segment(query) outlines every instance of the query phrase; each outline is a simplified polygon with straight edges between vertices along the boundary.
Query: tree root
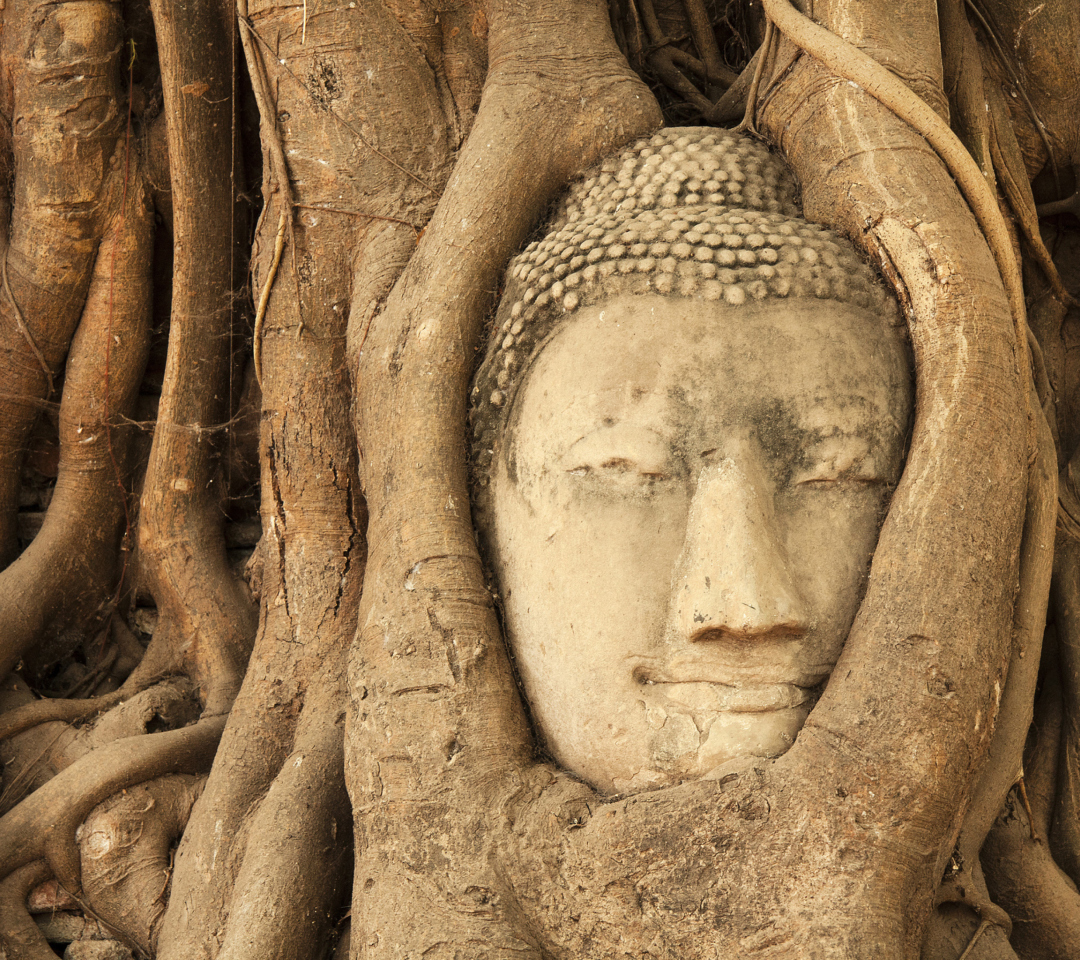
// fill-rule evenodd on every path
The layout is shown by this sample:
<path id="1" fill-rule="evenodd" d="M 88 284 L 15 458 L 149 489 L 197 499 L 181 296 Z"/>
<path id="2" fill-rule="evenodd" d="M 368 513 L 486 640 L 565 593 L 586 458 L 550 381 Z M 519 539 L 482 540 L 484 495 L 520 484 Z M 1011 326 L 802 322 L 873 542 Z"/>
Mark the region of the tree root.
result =
<path id="1" fill-rule="evenodd" d="M 263 326 L 267 307 L 285 246 L 287 218 L 292 212 L 283 207 L 279 220 L 270 267 L 260 295 L 256 311 L 253 334 L 253 352 L 255 376 L 260 388 L 263 382 L 262 367 L 262 344 Z"/>
<path id="2" fill-rule="evenodd" d="M 982 856 L 991 895 L 1008 911 L 1013 921 L 1012 941 L 1023 960 L 1076 960 L 1080 955 L 1080 897 L 1075 886 L 1054 860 L 1048 844 L 1031 840 L 1030 826 L 1015 798 L 1011 798 L 988 836 Z"/>
<path id="3" fill-rule="evenodd" d="M 22 555 L 0 574 L 0 620 L 5 626 L 0 645 L 0 677 L 29 652 L 42 645 L 53 624 L 84 623 L 107 610 L 116 588 L 117 550 L 127 519 L 126 464 L 127 430 L 114 437 L 117 419 L 132 415 L 149 348 L 153 213 L 136 165 L 124 209 L 118 210 L 109 233 L 100 245 L 82 319 L 72 342 L 60 412 L 60 460 L 57 484 L 42 529 Z M 122 189 L 122 173 L 113 177 L 117 203 Z M 48 655 L 57 658 L 68 651 L 53 648 Z"/>
<path id="4" fill-rule="evenodd" d="M 986 101 L 989 107 L 990 127 L 989 147 L 993 165 L 1026 245 L 1048 282 L 1055 298 L 1065 306 L 1074 306 L 1078 303 L 1065 289 L 1055 264 L 1042 239 L 1038 221 L 1039 217 L 1021 152 L 1011 124 L 1007 106 L 1000 90 L 990 89 Z"/>
<path id="5" fill-rule="evenodd" d="M 36 726 L 57 722 L 68 724 L 83 720 L 95 713 L 103 714 L 139 691 L 121 688 L 103 696 L 85 699 L 49 699 L 37 700 L 7 712 L 0 714 L 0 741 L 14 737 Z"/>
<path id="6" fill-rule="evenodd" d="M 786 0 L 762 0 L 768 17 L 790 41 L 820 61 L 837 76 L 856 84 L 911 126 L 928 141 L 955 179 L 985 235 L 998 268 L 1009 302 L 1019 343 L 1026 344 L 1024 333 L 1026 311 L 1022 283 L 1011 240 L 996 198 L 974 159 L 941 117 L 903 82 L 861 50 L 807 18 Z"/>
<path id="7" fill-rule="evenodd" d="M 0 398 L 0 568 L 17 555 L 17 518 L 20 469 L 26 442 L 38 416 L 38 402 L 47 398 L 51 381 L 57 377 L 77 326 L 90 281 L 97 244 L 116 206 L 109 192 L 118 179 L 107 175 L 123 126 L 119 65 L 122 27 L 120 10 L 104 2 L 90 19 L 70 15 L 75 3 L 61 2 L 33 13 L 27 0 L 9 2 L 4 33 L 5 70 L 11 70 L 12 105 L 4 109 L 20 119 L 17 131 L 2 136 L 5 168 L 10 148 L 14 178 L 14 204 L 0 203 L 4 217 L 2 246 L 4 293 L 0 298 L 0 380 L 7 396 Z M 57 31 L 48 47 L 37 47 L 35 38 L 41 29 Z M 82 24 L 77 42 L 66 36 L 75 22 Z M 56 85 L 54 75 L 71 75 L 73 82 Z"/>
<path id="8" fill-rule="evenodd" d="M 994 923 L 1011 932 L 1011 921 L 1007 913 L 991 901 L 980 860 L 980 851 L 1010 791 L 1019 784 L 1023 790 L 1022 767 L 1024 746 L 1031 726 L 1054 556 L 1054 531 L 1057 515 L 1057 471 L 1055 446 L 1033 382 L 1029 389 L 1029 412 L 1037 428 L 1034 462 L 1029 470 L 1026 515 L 1021 544 L 1019 588 L 1015 603 L 1013 626 L 1013 648 L 995 731 L 986 766 L 970 804 L 956 846 L 957 869 L 939 886 L 935 906 L 950 902 L 967 904 L 987 923 Z"/>
<path id="9" fill-rule="evenodd" d="M 34 860 L 46 858 L 58 880 L 74 895 L 81 895 L 80 870 L 75 842 L 76 829 L 95 806 L 122 789 L 171 773 L 202 773 L 211 763 L 225 723 L 225 716 L 209 716 L 188 728 L 118 740 L 101 747 L 69 766 L 0 819 L 0 876 L 5 876 Z"/>
<path id="10" fill-rule="evenodd" d="M 308 721 L 314 728 L 299 738 L 293 753 L 287 757 L 252 819 L 242 865 L 237 876 L 218 957 L 222 960 L 313 953 L 325 941 L 348 897 L 352 844 L 351 814 L 344 783 L 343 756 L 343 724 L 335 724 L 325 709 L 320 717 Z"/>
<path id="11" fill-rule="evenodd" d="M 99 697 L 83 699 L 45 699 L 29 701 L 0 713 L 0 742 L 18 735 L 36 726 L 55 722 L 74 723 L 97 713 L 102 715 L 169 676 L 178 673 L 180 666 L 180 657 L 167 643 L 163 636 L 154 636 L 138 664 L 119 689 Z"/>
<path id="12" fill-rule="evenodd" d="M 710 123 L 716 123 L 718 101 L 739 77 L 725 65 L 703 0 L 684 0 L 685 24 L 687 33 L 698 53 L 696 57 L 677 47 L 660 25 L 652 0 L 639 0 L 640 19 L 649 40 L 649 47 L 645 55 L 646 62 L 667 88 Z M 700 89 L 681 68 L 685 68 L 701 80 L 705 89 Z"/>
<path id="13" fill-rule="evenodd" d="M 50 870 L 45 860 L 39 859 L 23 865 L 0 882 L 0 917 L 4 918 L 0 930 L 0 952 L 6 960 L 56 960 L 56 956 L 45 937 L 27 910 L 27 898 L 31 889 L 49 878 Z"/>
<path id="14" fill-rule="evenodd" d="M 744 116 L 736 130 L 756 133 L 755 118 L 759 89 L 765 64 L 773 52 L 775 33 L 775 25 L 769 19 L 766 24 L 765 34 L 761 47 L 757 53 L 750 85 L 747 92 Z"/>
<path id="15" fill-rule="evenodd" d="M 96 916 L 137 946 L 144 955 L 153 956 L 158 926 L 167 905 L 172 868 L 172 846 L 185 829 L 193 805 L 203 790 L 205 777 L 171 775 L 132 787 L 111 797 L 93 810 L 77 832 L 84 898 Z"/>
<path id="16" fill-rule="evenodd" d="M 973 951 L 982 935 L 988 928 L 992 926 L 992 922 L 984 919 L 979 924 L 966 947 L 958 960 L 966 960 Z"/>
<path id="17" fill-rule="evenodd" d="M 223 534 L 215 435 L 229 419 L 230 377 L 238 289 L 243 280 L 236 241 L 244 233 L 235 186 L 240 181 L 239 150 L 233 149 L 238 130 L 234 113 L 235 84 L 230 57 L 222 56 L 209 68 L 204 56 L 208 46 L 225 51 L 232 47 L 231 19 L 223 5 L 207 0 L 179 11 L 170 0 L 153 0 L 152 9 L 161 59 L 173 203 L 175 250 L 171 326 L 164 384 L 141 504 L 139 543 L 148 585 L 159 610 L 159 631 L 183 654 L 184 670 L 198 686 L 207 713 L 227 712 L 239 688 L 256 628 L 254 609 L 229 566 Z M 202 91 L 197 98 L 186 93 L 193 85 Z"/>
<path id="18" fill-rule="evenodd" d="M 270 297 L 287 240 L 292 251 L 293 285 L 299 311 L 300 299 L 297 273 L 294 217 L 295 197 L 286 162 L 279 129 L 278 112 L 270 94 L 270 85 L 262 50 L 251 39 L 258 36 L 248 17 L 247 0 L 237 0 L 238 21 L 242 24 L 241 40 L 249 68 L 253 92 L 262 122 L 268 125 L 264 137 L 270 161 L 268 176 L 271 196 L 276 194 L 281 207 L 271 262 L 259 296 L 253 331 L 253 362 L 257 381 L 262 387 L 262 348 L 263 328 Z M 264 218 L 271 207 L 268 199 L 259 219 Z M 256 244 L 261 237 L 261 232 L 256 230 Z"/>
<path id="19" fill-rule="evenodd" d="M 143 735 L 153 726 L 163 725 L 168 729 L 177 729 L 198 718 L 198 710 L 191 684 L 184 678 L 174 678 L 140 691 L 98 718 L 93 724 L 78 730 L 56 721 L 36 727 L 13 738 L 4 744 L 2 754 L 6 763 L 6 781 L 1 810 L 7 810 L 18 802 L 19 795 L 42 786 L 71 764 L 115 740 Z"/>
<path id="20" fill-rule="evenodd" d="M 1075 884 L 1080 885 L 1080 537 L 1076 536 L 1075 518 L 1080 512 L 1080 448 L 1062 472 L 1059 513 L 1061 520 L 1056 554 L 1052 600 L 1057 631 L 1059 667 L 1063 706 L 1057 763 L 1053 817 L 1049 833 L 1050 847 L 1056 861 Z"/>
<path id="21" fill-rule="evenodd" d="M 693 40 L 702 62 L 707 83 L 707 92 L 710 100 L 716 100 L 736 79 L 736 75 L 724 65 L 709 16 L 703 0 L 684 0 Z"/>

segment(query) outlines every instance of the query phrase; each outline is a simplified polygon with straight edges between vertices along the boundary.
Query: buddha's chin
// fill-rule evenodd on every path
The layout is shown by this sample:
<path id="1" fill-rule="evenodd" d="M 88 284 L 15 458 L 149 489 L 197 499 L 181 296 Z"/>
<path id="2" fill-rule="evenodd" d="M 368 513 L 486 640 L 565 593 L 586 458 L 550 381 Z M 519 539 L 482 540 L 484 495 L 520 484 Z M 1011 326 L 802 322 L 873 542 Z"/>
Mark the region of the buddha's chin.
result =
<path id="1" fill-rule="evenodd" d="M 734 761 L 755 758 L 774 758 L 783 754 L 792 746 L 810 711 L 811 703 L 805 703 L 794 707 L 757 712 L 720 712 L 704 717 L 687 712 L 669 712 L 660 725 L 654 715 L 652 722 L 653 732 L 648 756 L 637 770 L 610 771 L 610 788 L 614 793 L 627 794 L 677 785 L 695 779 L 710 778 L 717 769 Z M 596 784 L 603 790 L 607 785 Z"/>

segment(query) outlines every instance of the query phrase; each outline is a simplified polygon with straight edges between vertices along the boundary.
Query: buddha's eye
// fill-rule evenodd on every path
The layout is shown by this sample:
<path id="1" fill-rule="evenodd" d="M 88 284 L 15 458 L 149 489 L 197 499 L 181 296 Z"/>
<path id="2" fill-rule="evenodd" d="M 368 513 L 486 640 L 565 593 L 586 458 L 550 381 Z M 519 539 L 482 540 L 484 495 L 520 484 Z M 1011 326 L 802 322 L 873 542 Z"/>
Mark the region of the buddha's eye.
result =
<path id="1" fill-rule="evenodd" d="M 878 488 L 890 487 L 893 483 L 878 470 L 873 460 L 869 458 L 863 461 L 850 462 L 840 467 L 835 461 L 816 464 L 808 469 L 796 470 L 791 477 L 790 486 L 803 489 Z"/>
<path id="2" fill-rule="evenodd" d="M 564 469 L 570 476 L 586 478 L 606 485 L 625 489 L 629 492 L 648 489 L 674 478 L 678 473 L 676 460 L 669 444 L 656 431 L 633 424 L 619 423 L 603 426 L 574 443 L 563 458 Z"/>
<path id="3" fill-rule="evenodd" d="M 869 489 L 890 487 L 894 481 L 890 470 L 884 469 L 880 455 L 876 455 L 874 444 L 863 435 L 838 433 L 812 445 L 806 452 L 807 459 L 793 471 L 789 482 L 792 487 L 809 490 L 818 489 Z"/>
<path id="4" fill-rule="evenodd" d="M 629 474 L 633 473 L 646 480 L 663 480 L 670 479 L 670 474 L 660 465 L 652 465 L 640 463 L 625 457 L 612 457 L 601 463 L 601 469 L 623 474 Z"/>
<path id="5" fill-rule="evenodd" d="M 649 483 L 665 481 L 673 478 L 673 471 L 660 464 L 640 462 L 624 456 L 611 456 L 594 463 L 579 463 L 567 470 L 570 475 L 580 477 L 589 477 L 623 483 Z"/>

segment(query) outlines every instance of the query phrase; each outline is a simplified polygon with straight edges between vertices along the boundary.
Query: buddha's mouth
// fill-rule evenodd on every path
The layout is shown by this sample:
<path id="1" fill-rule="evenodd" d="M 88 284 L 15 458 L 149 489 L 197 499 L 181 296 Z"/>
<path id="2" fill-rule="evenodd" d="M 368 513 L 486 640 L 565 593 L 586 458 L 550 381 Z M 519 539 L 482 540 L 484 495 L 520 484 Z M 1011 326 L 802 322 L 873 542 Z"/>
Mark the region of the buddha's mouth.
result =
<path id="1" fill-rule="evenodd" d="M 694 666 L 688 664 L 673 670 L 669 668 L 655 669 L 640 667 L 634 670 L 634 678 L 640 685 L 660 687 L 658 691 L 668 698 L 698 710 L 737 713 L 766 713 L 803 707 L 808 710 L 820 696 L 821 683 L 808 686 L 790 682 L 734 682 L 727 676 L 720 678 L 718 669 L 703 665 Z"/>

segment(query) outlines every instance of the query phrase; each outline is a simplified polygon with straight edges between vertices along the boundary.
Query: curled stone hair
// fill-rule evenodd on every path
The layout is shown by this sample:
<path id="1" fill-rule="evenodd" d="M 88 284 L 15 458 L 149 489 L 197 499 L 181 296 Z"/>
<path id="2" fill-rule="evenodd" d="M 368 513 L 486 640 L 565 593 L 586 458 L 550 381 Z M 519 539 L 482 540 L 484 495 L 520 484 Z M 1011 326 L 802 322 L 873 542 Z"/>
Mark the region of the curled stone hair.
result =
<path id="1" fill-rule="evenodd" d="M 573 186 L 560 205 L 545 237 L 532 243 L 510 263 L 500 306 L 471 393 L 472 462 L 476 484 L 486 487 L 490 465 L 501 441 L 508 413 L 522 377 L 548 338 L 581 307 L 628 295 L 655 294 L 709 300 L 733 306 L 774 298 L 815 298 L 857 305 L 894 324 L 900 323 L 896 302 L 844 237 L 801 218 L 793 178 L 784 163 L 751 138 L 716 128 L 667 128 L 604 161 L 598 170 Z"/>

